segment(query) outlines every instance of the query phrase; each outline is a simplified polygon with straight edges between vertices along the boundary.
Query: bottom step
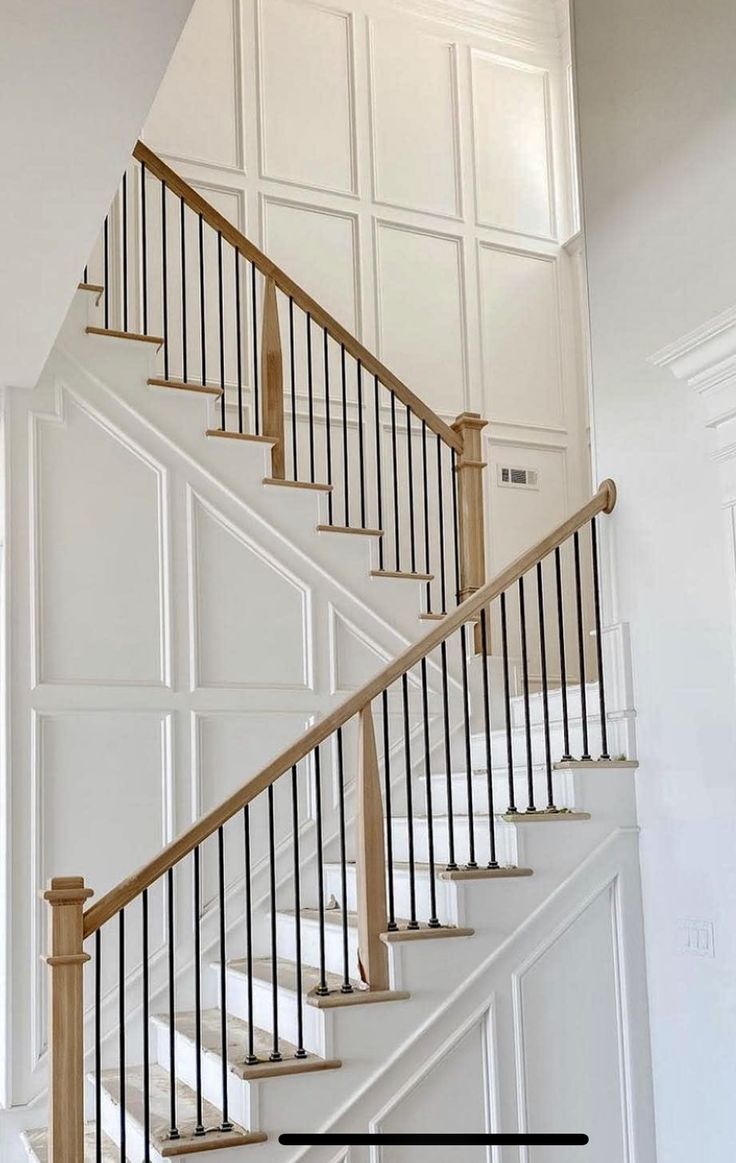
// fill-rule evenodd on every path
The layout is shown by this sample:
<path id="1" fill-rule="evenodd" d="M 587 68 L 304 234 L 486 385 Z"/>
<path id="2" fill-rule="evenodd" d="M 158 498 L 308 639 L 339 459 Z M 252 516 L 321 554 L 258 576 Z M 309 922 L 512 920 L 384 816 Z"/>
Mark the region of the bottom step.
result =
<path id="1" fill-rule="evenodd" d="M 21 1139 L 30 1160 L 34 1163 L 48 1163 L 48 1133 L 46 1129 L 22 1132 Z M 85 1128 L 84 1159 L 83 1163 L 98 1163 L 98 1157 L 96 1149 L 96 1133 L 94 1123 L 88 1123 Z M 107 1136 L 103 1135 L 101 1163 L 119 1163 L 120 1156 L 118 1148 Z"/>
<path id="2" fill-rule="evenodd" d="M 168 1158 L 196 1152 L 239 1146 L 265 1141 L 267 1137 L 263 1132 L 249 1132 L 237 1126 L 227 1131 L 219 1130 L 222 1115 L 211 1103 L 203 1102 L 202 1118 L 206 1130 L 204 1135 L 196 1135 L 196 1093 L 180 1081 L 176 1081 L 176 1123 L 180 1138 L 174 1139 L 169 1138 L 170 1118 L 169 1110 L 171 1075 L 160 1066 L 152 1065 L 150 1069 L 151 1144 L 161 1157 Z M 128 1131 L 132 1149 L 133 1131 L 137 1140 L 143 1137 L 144 1117 L 143 1072 L 141 1066 L 127 1070 L 125 1076 L 125 1103 Z M 120 1098 L 120 1075 L 118 1070 L 102 1071 L 101 1078 L 103 1093 L 107 1100 L 119 1108 Z"/>

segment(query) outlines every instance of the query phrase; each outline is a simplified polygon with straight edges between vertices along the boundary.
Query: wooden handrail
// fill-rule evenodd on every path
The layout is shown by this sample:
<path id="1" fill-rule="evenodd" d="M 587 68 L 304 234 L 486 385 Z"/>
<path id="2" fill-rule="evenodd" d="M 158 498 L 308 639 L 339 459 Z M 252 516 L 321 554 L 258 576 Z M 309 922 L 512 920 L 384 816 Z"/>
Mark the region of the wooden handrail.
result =
<path id="1" fill-rule="evenodd" d="M 199 845 L 293 766 L 300 762 L 339 728 L 370 705 L 372 701 L 464 624 L 470 622 L 480 611 L 600 512 L 610 513 L 616 504 L 616 486 L 609 478 L 586 504 L 542 540 L 518 557 L 359 690 L 282 752 L 254 777 L 165 848 L 150 862 L 110 891 L 84 912 L 84 935 L 86 939 Z"/>
<path id="2" fill-rule="evenodd" d="M 178 196 L 197 214 L 251 262 L 285 294 L 289 296 L 357 360 L 359 360 L 368 373 L 373 375 L 449 446 L 457 452 L 462 452 L 463 446 L 461 437 L 346 329 L 300 286 L 283 271 L 179 175 L 146 145 L 138 141 L 132 155 Z"/>

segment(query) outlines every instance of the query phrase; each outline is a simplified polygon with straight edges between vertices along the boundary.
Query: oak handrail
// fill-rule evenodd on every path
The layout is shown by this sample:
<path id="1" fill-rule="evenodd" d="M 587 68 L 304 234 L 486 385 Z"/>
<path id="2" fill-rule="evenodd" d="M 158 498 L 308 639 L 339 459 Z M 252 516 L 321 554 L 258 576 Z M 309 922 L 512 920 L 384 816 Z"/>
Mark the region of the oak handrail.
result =
<path id="1" fill-rule="evenodd" d="M 142 141 L 138 141 L 132 155 L 178 196 L 197 214 L 252 263 L 284 293 L 292 297 L 295 303 L 322 327 L 373 375 L 449 446 L 457 452 L 462 452 L 463 446 L 461 437 L 406 385 L 299 285 L 283 271 Z"/>
<path id="2" fill-rule="evenodd" d="M 538 543 L 523 553 L 354 694 L 287 748 L 249 781 L 165 848 L 151 861 L 102 897 L 84 913 L 84 935 L 86 939 L 198 846 L 292 767 L 301 761 L 340 727 L 362 711 L 379 695 L 503 592 L 600 512 L 611 513 L 616 503 L 616 486 L 612 479 L 606 479 L 587 503 Z"/>

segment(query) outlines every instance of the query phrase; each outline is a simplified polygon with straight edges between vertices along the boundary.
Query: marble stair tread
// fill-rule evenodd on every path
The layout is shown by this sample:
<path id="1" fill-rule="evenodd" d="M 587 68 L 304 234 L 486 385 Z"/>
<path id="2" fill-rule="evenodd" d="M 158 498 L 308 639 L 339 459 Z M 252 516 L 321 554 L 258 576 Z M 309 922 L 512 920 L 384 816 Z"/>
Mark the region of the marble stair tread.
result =
<path id="1" fill-rule="evenodd" d="M 343 979 L 341 975 L 329 972 L 324 973 L 329 995 L 321 996 L 315 992 L 320 982 L 319 968 L 306 964 L 302 964 L 302 990 L 308 1003 L 320 1008 L 326 1008 L 338 1004 L 368 1004 L 381 1001 L 404 1000 L 410 996 L 408 992 L 395 990 L 375 991 L 367 990 L 360 981 L 351 978 L 352 994 L 342 994 Z M 297 992 L 297 964 L 287 959 L 276 958 L 276 980 L 279 988 L 293 993 Z M 252 970 L 254 979 L 270 983 L 273 978 L 271 958 L 258 958 L 253 961 Z M 247 959 L 236 959 L 228 962 L 228 970 L 247 976 Z"/>
<path id="2" fill-rule="evenodd" d="M 249 1024 L 233 1014 L 227 1014 L 227 1057 L 229 1070 L 240 1079 L 252 1081 L 267 1077 L 334 1069 L 342 1065 L 338 1059 L 323 1059 L 312 1053 L 300 1058 L 296 1056 L 296 1046 L 283 1039 L 279 1038 L 279 1051 L 282 1057 L 280 1062 L 269 1061 L 273 1046 L 273 1037 L 269 1031 L 253 1027 L 253 1048 L 257 1063 L 247 1063 Z M 205 1053 L 221 1058 L 222 1037 L 221 1032 L 221 1011 L 217 1008 L 202 1011 L 202 1046 Z M 175 1029 L 180 1036 L 196 1045 L 196 1013 L 192 1011 L 175 1014 Z M 168 1029 L 169 1021 L 167 1015 L 156 1015 L 153 1020 Z"/>
<path id="3" fill-rule="evenodd" d="M 25 1131 L 21 1136 L 27 1151 L 29 1159 L 36 1163 L 48 1163 L 49 1156 L 48 1143 L 48 1133 L 47 1129 Z M 85 1125 L 84 1156 L 84 1163 L 98 1163 L 96 1126 L 91 1122 Z M 119 1148 L 103 1133 L 102 1140 L 101 1163 L 120 1163 L 120 1155 Z"/>
<path id="4" fill-rule="evenodd" d="M 263 1132 L 249 1132 L 238 1126 L 228 1131 L 220 1131 L 221 1112 L 209 1102 L 203 1101 L 203 1123 L 206 1129 L 205 1135 L 195 1135 L 196 1119 L 196 1093 L 182 1081 L 176 1081 L 177 1126 L 180 1136 L 176 1141 L 169 1138 L 170 1119 L 169 1108 L 171 1075 L 163 1067 L 153 1064 L 150 1068 L 151 1143 L 162 1157 L 173 1157 L 208 1150 L 241 1146 L 265 1141 L 267 1137 Z M 125 1106 L 128 1117 L 142 1128 L 144 1123 L 143 1067 L 131 1067 L 125 1073 Z M 102 1088 L 113 1102 L 119 1106 L 121 1092 L 119 1070 L 111 1069 L 101 1073 Z"/>

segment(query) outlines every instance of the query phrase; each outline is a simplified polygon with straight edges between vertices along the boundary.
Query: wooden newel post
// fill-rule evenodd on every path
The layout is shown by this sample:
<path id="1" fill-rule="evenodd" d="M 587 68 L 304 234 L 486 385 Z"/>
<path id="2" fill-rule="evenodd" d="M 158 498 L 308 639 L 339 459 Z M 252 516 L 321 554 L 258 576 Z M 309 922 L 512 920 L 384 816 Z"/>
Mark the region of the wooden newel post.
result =
<path id="1" fill-rule="evenodd" d="M 451 426 L 463 440 L 463 450 L 458 456 L 456 465 L 458 490 L 460 559 L 460 601 L 465 600 L 486 582 L 484 494 L 483 489 L 483 474 L 486 464 L 483 458 L 481 432 L 488 423 L 475 413 L 462 413 Z"/>
<path id="2" fill-rule="evenodd" d="M 359 753 L 357 807 L 357 888 L 358 946 L 362 978 L 373 991 L 387 990 L 389 986 L 388 949 L 380 937 L 388 928 L 386 873 L 383 808 L 372 712 L 370 702 L 359 714 Z"/>
<path id="3" fill-rule="evenodd" d="M 284 405 L 283 400 L 283 365 L 276 288 L 273 278 L 267 277 L 265 283 L 262 328 L 261 366 L 263 399 L 263 434 L 276 440 L 272 450 L 272 478 L 281 480 L 285 478 Z"/>
<path id="4" fill-rule="evenodd" d="M 85 901 L 92 895 L 92 890 L 86 888 L 82 877 L 52 878 L 48 890 L 43 894 L 50 907 L 49 924 L 49 954 L 46 958 L 49 976 L 49 1163 L 80 1163 L 84 1158 L 84 1048 L 83 967 L 90 957 L 83 951 L 83 910 Z"/>

